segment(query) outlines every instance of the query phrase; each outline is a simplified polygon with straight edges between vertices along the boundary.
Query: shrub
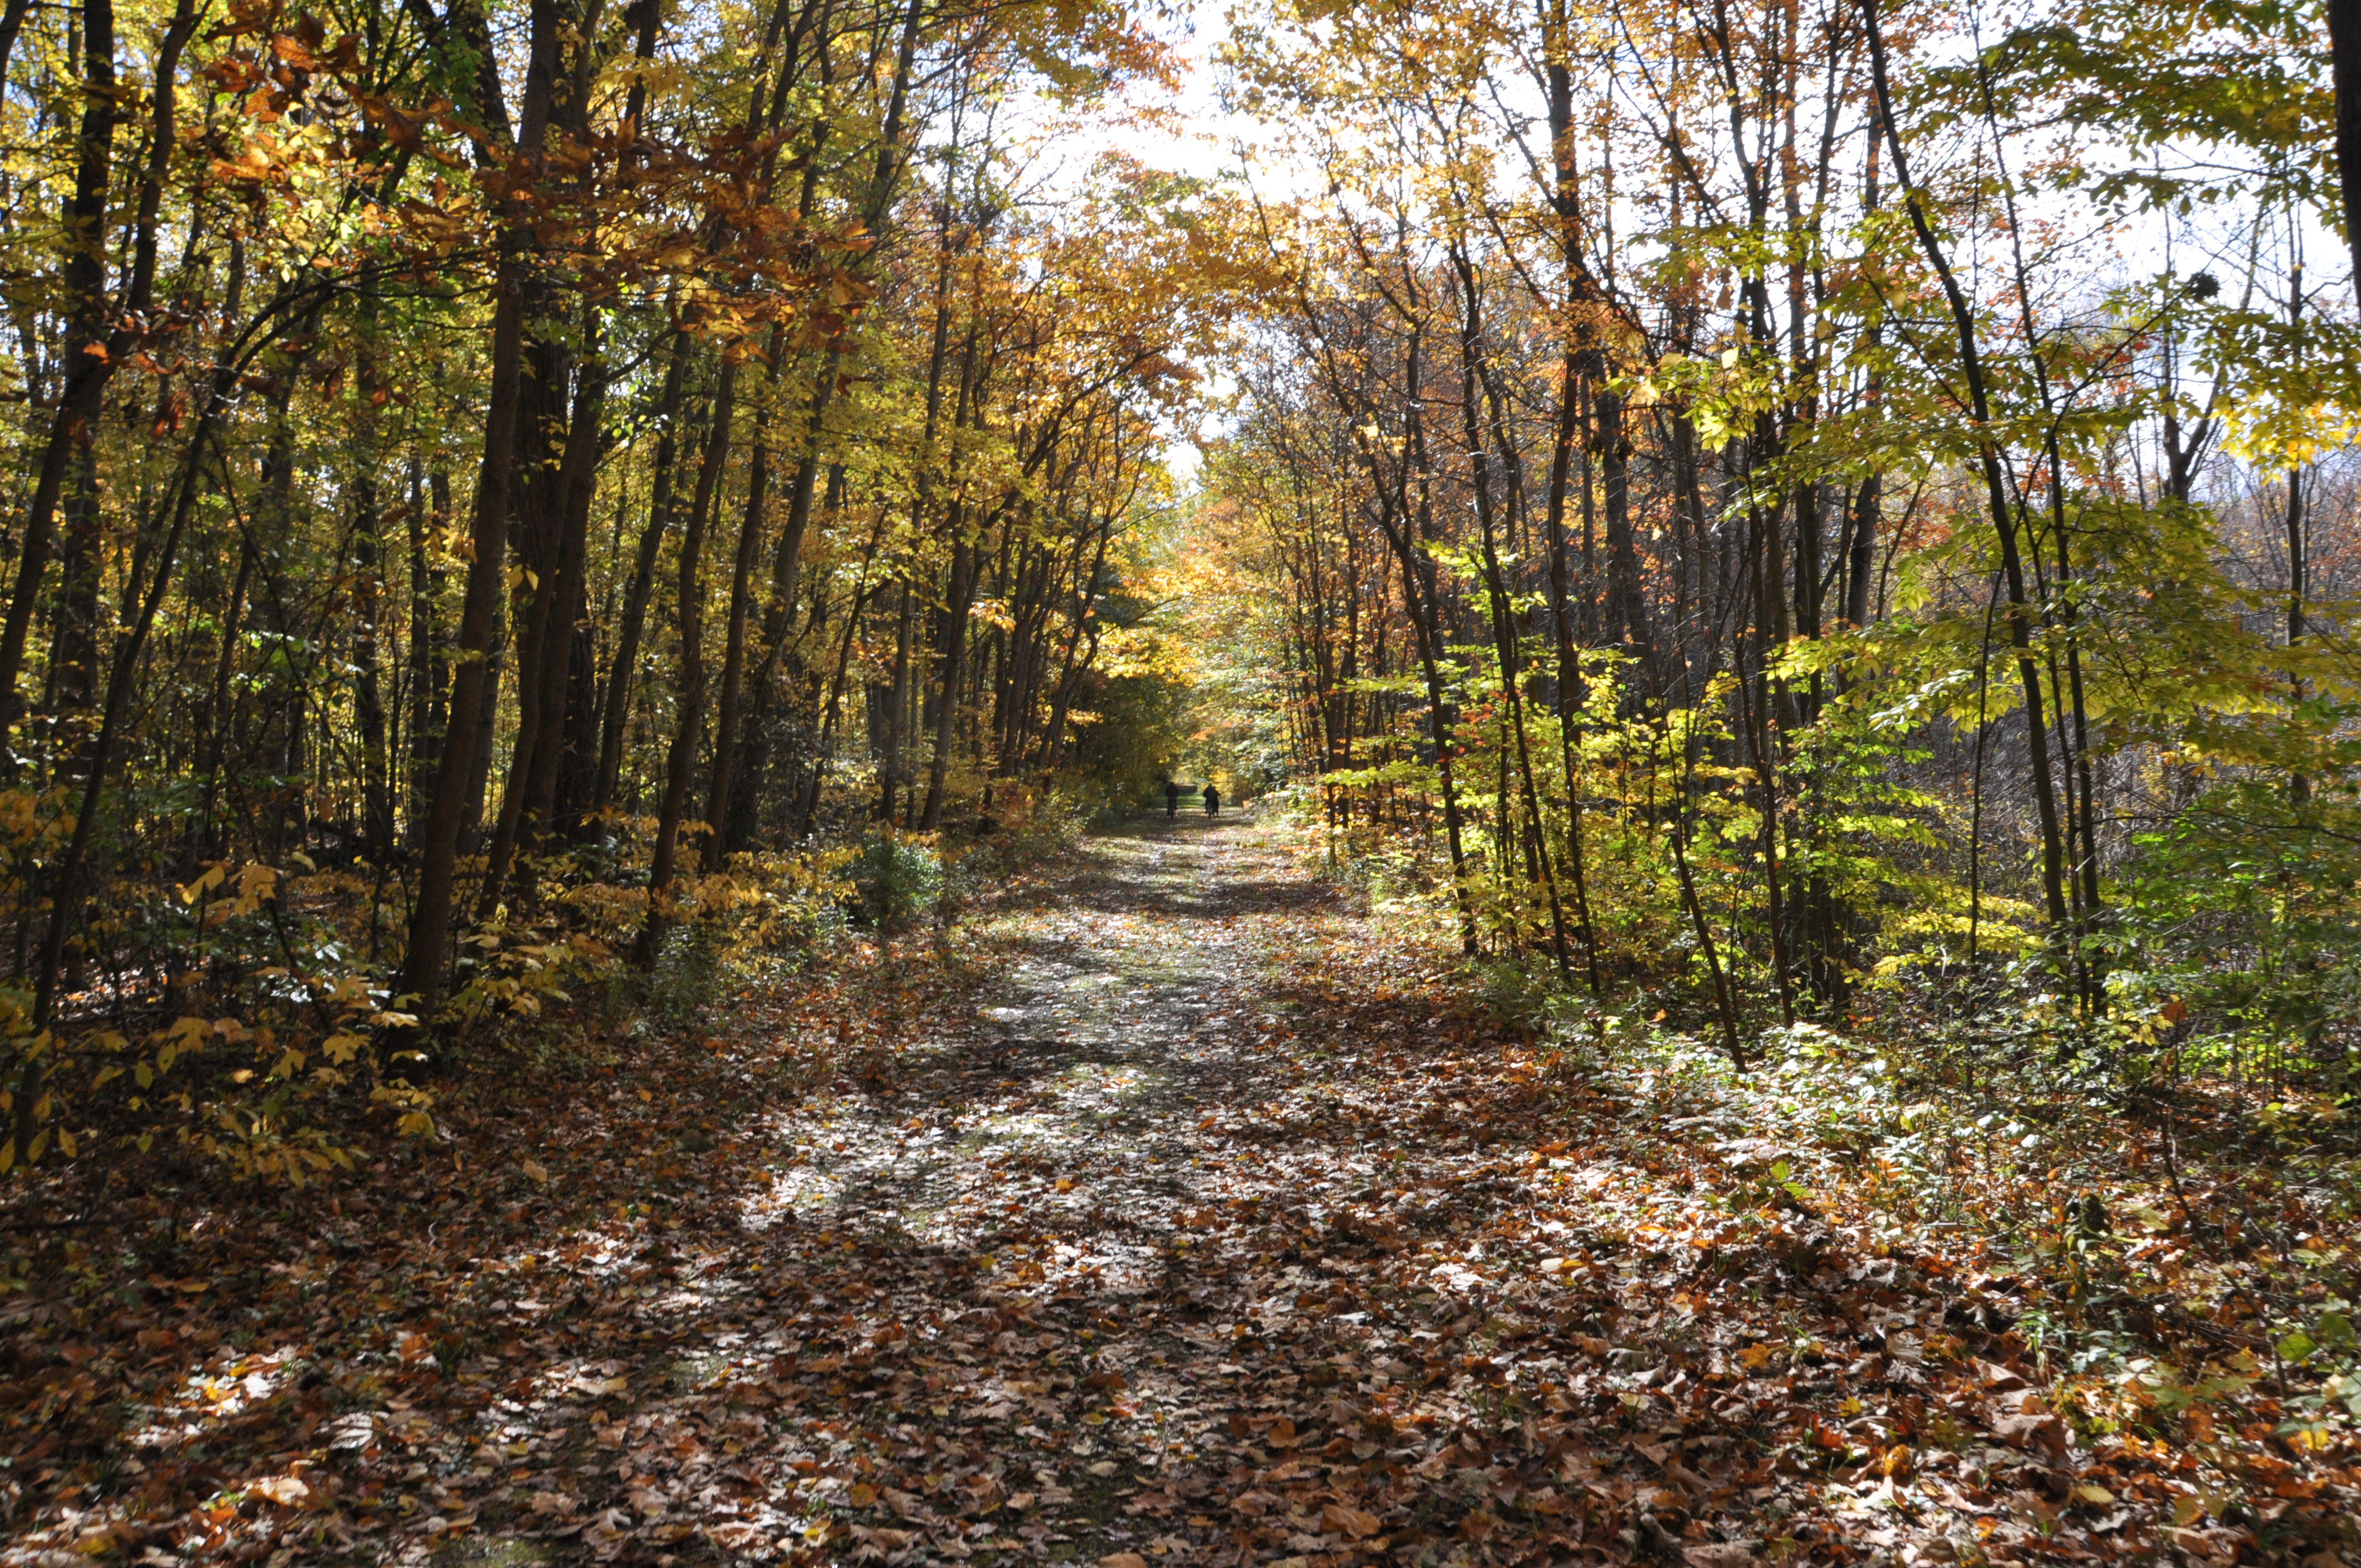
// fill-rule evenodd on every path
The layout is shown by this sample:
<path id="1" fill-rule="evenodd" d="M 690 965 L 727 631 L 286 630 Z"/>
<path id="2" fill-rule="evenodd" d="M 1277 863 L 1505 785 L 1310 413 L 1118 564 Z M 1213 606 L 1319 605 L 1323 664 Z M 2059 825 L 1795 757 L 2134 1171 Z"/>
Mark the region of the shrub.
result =
<path id="1" fill-rule="evenodd" d="M 908 929 L 934 913 L 942 891 L 941 860 L 932 839 L 883 835 L 866 839 L 849 869 L 855 891 L 854 914 L 873 929 L 888 934 Z"/>

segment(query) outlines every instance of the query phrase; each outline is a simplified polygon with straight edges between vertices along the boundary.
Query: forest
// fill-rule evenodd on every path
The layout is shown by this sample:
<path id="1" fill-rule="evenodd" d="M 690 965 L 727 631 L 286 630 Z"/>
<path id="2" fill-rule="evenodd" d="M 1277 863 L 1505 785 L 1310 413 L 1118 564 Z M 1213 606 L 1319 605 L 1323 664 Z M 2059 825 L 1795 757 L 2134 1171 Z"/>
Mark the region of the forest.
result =
<path id="1" fill-rule="evenodd" d="M 2361 23 L 2356 0 L 0 0 L 0 1563 L 2361 1563 Z"/>

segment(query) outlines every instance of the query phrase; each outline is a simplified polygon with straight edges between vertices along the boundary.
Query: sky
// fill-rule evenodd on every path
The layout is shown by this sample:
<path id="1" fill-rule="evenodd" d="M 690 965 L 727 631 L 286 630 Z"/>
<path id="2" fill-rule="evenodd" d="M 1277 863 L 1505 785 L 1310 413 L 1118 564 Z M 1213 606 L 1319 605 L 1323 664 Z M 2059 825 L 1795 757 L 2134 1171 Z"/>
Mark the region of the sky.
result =
<path id="1" fill-rule="evenodd" d="M 1045 102 L 1009 107 L 1020 120 L 1033 121 L 1038 148 L 1033 165 L 1035 188 L 1045 202 L 1079 187 L 1096 158 L 1109 149 L 1127 154 L 1149 167 L 1200 177 L 1251 178 L 1257 190 L 1279 201 L 1313 194 L 1317 174 L 1285 148 L 1287 128 L 1226 111 L 1222 105 L 1220 53 L 1230 34 L 1230 9 L 1222 4 L 1191 5 L 1184 1 L 1158 26 L 1183 66 L 1176 87 L 1136 88 L 1113 104 L 1081 116 L 1060 113 Z M 2242 251 L 2244 244 L 2204 217 L 2180 223 L 2154 214 L 2104 216 L 2082 202 L 2059 202 L 2028 189 L 2020 195 L 2028 234 L 2042 226 L 2058 250 L 2052 273 L 2089 294 L 2163 271 L 2169 258 L 2180 276 L 2211 267 L 2227 280 L 2242 270 L 2244 256 L 2206 254 L 2221 247 Z M 2312 214 L 2299 218 L 2308 278 L 2321 304 L 2341 313 L 2353 307 L 2344 246 Z M 1975 32 L 1988 37 L 2019 23 L 2041 3 L 1975 4 Z M 1175 430 L 1166 461 L 1184 482 L 1195 472 L 1201 455 L 1189 432 Z M 2085 146 L 2103 163 L 2132 160 L 2131 150 Z M 2010 155 L 2022 170 L 2038 148 L 2027 141 Z M 2216 148 L 2182 149 L 2197 162 L 2213 161 Z M 1930 169 L 1937 148 L 1921 148 Z"/>

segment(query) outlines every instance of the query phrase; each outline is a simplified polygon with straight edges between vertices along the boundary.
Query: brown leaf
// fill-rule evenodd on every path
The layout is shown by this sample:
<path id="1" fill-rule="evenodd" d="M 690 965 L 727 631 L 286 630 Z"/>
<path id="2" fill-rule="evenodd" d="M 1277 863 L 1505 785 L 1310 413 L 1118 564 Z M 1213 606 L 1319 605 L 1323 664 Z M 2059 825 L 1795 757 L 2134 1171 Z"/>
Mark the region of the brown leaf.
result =
<path id="1" fill-rule="evenodd" d="M 291 1475 L 271 1477 L 251 1484 L 247 1490 L 282 1507 L 296 1507 L 311 1496 L 311 1489 L 307 1484 Z"/>
<path id="2" fill-rule="evenodd" d="M 1683 1548 L 1683 1557 L 1688 1568 L 1746 1568 L 1757 1560 L 1751 1545 L 1741 1542 L 1721 1542 Z"/>
<path id="3" fill-rule="evenodd" d="M 1994 1392 L 2008 1392 L 2025 1389 L 2028 1385 L 2024 1377 L 2008 1367 L 1990 1362 L 1978 1363 L 1980 1372 L 1986 1387 Z"/>
<path id="4" fill-rule="evenodd" d="M 2021 1449 L 2044 1448 L 2055 1453 L 2062 1453 L 2067 1444 L 2067 1434 L 2062 1421 L 2055 1415 L 2045 1412 L 2024 1412 L 1999 1416 L 1990 1423 L 1993 1435 L 2013 1447 Z"/>

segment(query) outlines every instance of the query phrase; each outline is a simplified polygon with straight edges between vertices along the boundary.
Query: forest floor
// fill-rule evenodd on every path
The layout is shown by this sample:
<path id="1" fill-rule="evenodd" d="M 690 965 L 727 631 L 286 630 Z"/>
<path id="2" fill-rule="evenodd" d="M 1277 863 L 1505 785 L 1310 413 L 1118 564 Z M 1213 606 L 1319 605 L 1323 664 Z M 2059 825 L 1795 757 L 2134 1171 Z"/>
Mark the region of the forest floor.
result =
<path id="1" fill-rule="evenodd" d="M 1642 1560 L 1719 1568 L 1757 1561 L 1985 1562 L 2107 1558 L 2340 1560 L 2321 1544 L 2350 1497 L 2275 1458 L 2240 1524 L 2194 1496 L 2185 1455 L 2064 1422 L 1972 1255 L 1875 1239 L 1798 1197 L 1764 1139 L 1716 1137 L 1630 1078 L 1492 1022 L 1421 928 L 1329 883 L 1277 828 L 1198 818 L 1101 834 L 1033 883 L 1005 889 L 945 948 L 928 937 L 714 1003 L 678 1038 L 625 1026 L 451 1108 L 444 1144 L 332 1192 L 282 1194 L 188 1232 L 175 1205 L 161 1243 L 118 1235 L 73 1250 L 75 1277 L 0 1310 L 11 1344 L 0 1562 L 700 1563 L 1486 1563 Z"/>

